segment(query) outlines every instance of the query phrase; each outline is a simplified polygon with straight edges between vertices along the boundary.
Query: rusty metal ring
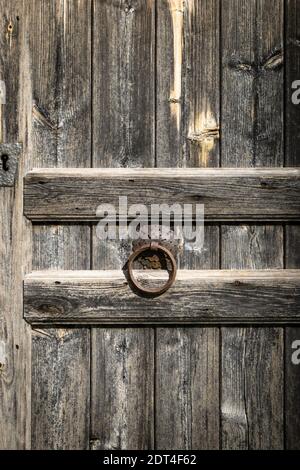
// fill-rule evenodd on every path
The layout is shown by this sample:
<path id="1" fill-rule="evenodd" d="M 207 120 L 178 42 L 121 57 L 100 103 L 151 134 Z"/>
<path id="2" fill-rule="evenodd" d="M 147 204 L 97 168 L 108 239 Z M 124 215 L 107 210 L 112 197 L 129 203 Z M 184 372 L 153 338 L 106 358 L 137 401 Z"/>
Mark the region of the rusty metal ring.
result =
<path id="1" fill-rule="evenodd" d="M 145 295 L 160 295 L 167 291 L 171 287 L 175 280 L 177 271 L 175 258 L 169 249 L 162 245 L 156 242 L 150 242 L 135 250 L 130 256 L 127 264 L 128 274 L 129 280 L 134 287 L 141 293 Z M 143 287 L 136 279 L 133 274 L 133 264 L 136 259 L 144 252 L 149 251 L 159 251 L 163 253 L 167 256 L 171 263 L 171 271 L 168 270 L 169 278 L 167 282 L 163 286 L 159 288 L 153 288 Z"/>

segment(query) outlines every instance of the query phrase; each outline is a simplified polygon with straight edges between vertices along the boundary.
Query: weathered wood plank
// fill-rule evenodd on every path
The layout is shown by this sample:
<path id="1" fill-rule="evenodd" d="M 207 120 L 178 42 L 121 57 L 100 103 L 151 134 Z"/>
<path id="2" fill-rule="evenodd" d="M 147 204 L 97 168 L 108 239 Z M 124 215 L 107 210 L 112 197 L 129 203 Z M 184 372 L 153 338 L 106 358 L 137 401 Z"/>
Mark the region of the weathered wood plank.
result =
<path id="1" fill-rule="evenodd" d="M 15 0 L 10 2 L 0 0 L 0 26 L 1 30 L 0 41 L 1 56 L 0 69 L 1 90 L 6 89 L 6 103 L 1 95 L 0 129 L 0 140 L 14 145 L 18 142 L 23 142 L 24 153 L 19 156 L 19 170 L 16 176 L 14 186 L 10 188 L 0 188 L 0 449 L 30 449 L 30 382 L 31 376 L 30 353 L 31 344 L 30 339 L 30 328 L 22 318 L 23 298 L 22 285 L 23 273 L 31 270 L 30 257 L 30 224 L 22 219 L 23 174 L 31 168 L 27 143 L 27 130 L 25 125 L 28 107 L 28 97 L 26 93 L 26 73 L 30 73 L 24 62 L 25 51 L 24 40 L 24 16 L 25 12 L 23 2 Z M 6 177 L 0 176 L 0 182 L 7 182 Z M 5 146 L 0 146 L 5 151 Z"/>
<path id="2" fill-rule="evenodd" d="M 219 68 L 219 2 L 215 0 L 195 0 L 188 2 L 181 0 L 161 0 L 157 6 L 157 40 L 159 45 L 157 52 L 157 158 L 158 166 L 172 167 L 177 166 L 202 167 L 217 166 L 219 159 Z"/>
<path id="3" fill-rule="evenodd" d="M 293 82 L 300 79 L 300 51 L 299 47 L 300 29 L 300 6 L 298 0 L 287 0 L 286 7 L 286 23 L 285 27 L 286 35 L 286 81 L 285 85 L 286 89 L 285 114 L 286 122 L 285 126 L 286 132 L 286 149 L 285 164 L 288 166 L 300 166 L 300 156 L 299 152 L 300 138 L 300 104 L 295 104 L 292 99 L 292 95 L 296 90 L 292 88 Z M 291 328 L 287 327 L 285 335 L 285 443 L 287 449 L 300 449 L 300 396 L 299 392 L 300 388 L 300 375 L 299 371 L 300 365 L 292 362 L 292 354 L 295 353 L 294 342 L 300 340 L 300 329 L 295 327 Z M 300 268 L 300 225 L 287 225 L 285 233 L 286 235 L 286 251 L 285 256 L 286 264 L 286 268 Z"/>
<path id="4" fill-rule="evenodd" d="M 222 165 L 243 167 L 256 166 L 280 166 L 283 162 L 283 66 L 283 0 L 222 0 L 222 81 L 223 85 L 222 100 Z"/>
<path id="5" fill-rule="evenodd" d="M 228 322 L 239 323 L 254 321 L 260 323 L 291 323 L 299 320 L 300 276 L 298 270 L 284 270 L 236 271 L 232 270 L 212 271 L 183 270 L 178 272 L 177 280 L 170 290 L 163 296 L 149 299 L 138 296 L 130 289 L 122 272 L 118 271 L 95 271 L 86 273 L 82 271 L 73 272 L 71 271 L 34 273 L 26 276 L 24 286 L 24 306 L 25 318 L 32 323 L 111 323 L 164 322 L 169 323 L 182 322 L 201 323 Z M 166 279 L 158 270 L 157 272 L 141 272 L 140 275 L 145 282 L 155 279 Z"/>
<path id="6" fill-rule="evenodd" d="M 143 203 L 148 205 L 161 203 L 172 204 L 177 203 L 204 204 L 206 217 L 218 220 L 294 220 L 300 218 L 300 169 L 192 169 L 164 169 L 139 170 L 87 169 L 83 170 L 73 169 L 60 169 L 36 170 L 27 174 L 25 182 L 24 205 L 24 214 L 32 220 L 97 220 L 96 209 L 101 204 L 113 204 L 118 212 L 119 196 L 127 196 L 128 204 Z"/>
<path id="7" fill-rule="evenodd" d="M 274 449 L 283 447 L 283 331 L 278 328 L 222 328 L 222 447 L 226 449 Z M 263 273 L 266 268 L 281 268 L 283 257 L 282 230 L 281 226 L 262 225 L 258 226 L 234 226 L 222 226 L 222 267 L 226 268 L 261 269 L 253 272 Z M 272 310 L 272 305 L 266 302 L 264 315 L 266 319 Z M 295 292 L 290 291 L 288 298 L 293 301 Z M 284 274 L 287 270 L 277 269 L 277 275 Z M 251 302 L 251 309 L 256 309 L 255 303 Z M 274 318 L 272 325 L 278 323 Z"/>
<path id="8" fill-rule="evenodd" d="M 70 2 L 34 0 L 26 3 L 26 20 L 27 60 L 31 67 L 27 74 L 31 78 L 26 92 L 30 100 L 30 109 L 28 114 L 29 144 L 33 167 L 79 167 L 90 166 L 91 154 L 91 0 L 83 2 L 78 0 Z M 89 329 L 47 329 L 33 330 L 32 359 L 32 448 L 37 449 L 84 449 L 89 447 L 89 415 L 90 381 L 89 358 L 90 338 Z M 35 269 L 90 269 L 90 228 L 70 225 L 60 226 L 33 226 L 33 262 Z"/>
<path id="9" fill-rule="evenodd" d="M 125 0 L 117 2 L 102 1 L 93 3 L 94 32 L 93 63 L 93 166 L 98 167 L 153 167 L 155 163 L 155 0 L 133 0 L 130 4 Z M 143 329 L 123 328 L 100 329 L 92 328 L 92 364 L 91 441 L 90 445 L 92 449 L 146 449 L 153 448 L 154 438 L 154 332 L 152 328 Z M 121 269 L 127 260 L 132 246 L 117 240 L 100 241 L 93 226 L 92 253 L 92 269 Z"/>
<path id="10" fill-rule="evenodd" d="M 252 269 L 278 269 L 278 274 L 285 274 L 279 269 L 283 267 L 283 229 L 280 224 L 268 225 L 256 225 L 227 225 L 222 227 L 222 268 L 227 269 L 243 269 L 247 270 Z"/>
<path id="11" fill-rule="evenodd" d="M 221 159 L 223 167 L 265 167 L 282 166 L 284 162 L 283 143 L 283 4 L 282 0 L 226 0 L 221 2 L 222 16 L 222 64 L 222 152 Z M 282 350 L 282 333 L 280 329 L 235 329 L 227 328 L 222 330 L 222 347 L 224 358 L 222 372 L 223 376 L 222 395 L 226 402 L 222 401 L 222 447 L 231 449 L 240 448 L 262 449 L 283 447 Z M 243 226 L 222 227 L 222 269 L 270 269 L 283 266 L 283 231 L 281 227 Z M 246 363 L 246 357 L 256 357 L 259 351 L 269 350 L 269 356 L 263 355 L 254 369 L 250 360 Z M 269 316 L 270 308 L 266 304 L 265 315 Z M 227 354 L 228 347 L 236 354 Z M 248 352 L 244 354 L 244 345 L 247 344 Z M 271 355 L 273 371 L 269 368 Z M 261 379 L 266 371 L 266 380 Z M 274 341 L 269 344 L 270 337 Z"/>
<path id="12" fill-rule="evenodd" d="M 157 328 L 156 376 L 156 387 L 158 400 L 156 405 L 157 427 L 156 441 L 159 449 L 207 449 L 218 448 L 219 442 L 219 414 L 215 412 L 218 408 L 219 384 L 219 333 L 217 328 Z"/>
<path id="13" fill-rule="evenodd" d="M 116 330 L 104 328 L 94 329 L 93 338 L 93 361 L 92 414 L 91 440 L 95 438 L 99 441 L 98 449 L 148 449 L 153 447 L 153 395 L 154 354 L 153 333 L 151 328 L 125 328 Z"/>
<path id="14" fill-rule="evenodd" d="M 125 167 L 153 166 L 155 160 L 154 151 L 155 76 L 154 72 L 155 68 L 155 0 L 133 0 L 130 4 L 124 0 L 117 2 L 104 1 L 94 2 L 93 69 L 93 153 L 95 166 L 100 163 L 100 166 Z"/>
<path id="15" fill-rule="evenodd" d="M 32 364 L 33 400 L 32 424 L 34 433 L 32 449 L 82 449 L 87 447 L 86 439 L 89 434 L 89 402 L 88 398 L 89 382 L 89 354 L 89 332 L 88 328 L 80 329 L 33 329 L 32 340 L 33 353 Z"/>
<path id="16" fill-rule="evenodd" d="M 159 46 L 157 50 L 157 120 L 156 131 L 157 167 L 190 167 L 192 175 L 195 167 L 213 167 L 219 165 L 219 141 L 220 89 L 219 91 L 220 63 L 219 38 L 220 34 L 219 1 L 215 0 L 162 0 L 157 3 L 157 39 Z M 167 330 L 158 329 L 156 339 L 157 359 L 160 369 L 156 376 L 156 447 L 161 448 L 217 448 L 219 444 L 219 373 L 214 360 L 218 354 L 219 332 L 217 328 L 191 329 L 174 328 Z M 178 265 L 184 269 L 217 269 L 219 265 L 219 228 L 217 224 L 206 225 L 203 251 L 199 252 L 189 250 L 187 245 L 183 240 L 183 249 L 178 256 Z M 195 356 L 189 355 L 189 351 L 195 351 Z M 190 371 L 197 370 L 194 378 Z M 205 372 L 209 366 L 210 371 L 207 376 Z M 186 369 L 180 366 L 185 361 Z M 207 349 L 201 345 L 210 345 Z M 164 338 L 168 338 L 168 345 Z"/>
<path id="17" fill-rule="evenodd" d="M 222 448 L 227 449 L 281 449 L 283 444 L 283 330 L 278 328 L 253 328 L 222 329 Z"/>

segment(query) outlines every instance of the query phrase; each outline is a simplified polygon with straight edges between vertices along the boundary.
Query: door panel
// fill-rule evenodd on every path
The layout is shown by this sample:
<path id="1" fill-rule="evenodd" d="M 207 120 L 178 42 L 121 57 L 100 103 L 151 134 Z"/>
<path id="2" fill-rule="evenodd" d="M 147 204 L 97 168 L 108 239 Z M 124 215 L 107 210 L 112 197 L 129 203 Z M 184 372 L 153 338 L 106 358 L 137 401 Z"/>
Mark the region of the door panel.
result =
<path id="1" fill-rule="evenodd" d="M 0 429 L 0 447 L 46 449 L 263 449 L 300 448 L 299 387 L 298 367 L 291 362 L 292 342 L 299 337 L 300 328 L 276 324 L 279 317 L 270 323 L 270 312 L 264 311 L 268 325 L 244 324 L 248 309 L 238 305 L 238 325 L 221 326 L 224 318 L 216 323 L 184 325 L 177 320 L 172 326 L 123 322 L 113 326 L 76 319 L 76 325 L 58 325 L 41 317 L 40 324 L 28 325 L 22 317 L 22 278 L 32 270 L 121 270 L 132 248 L 127 242 L 101 242 L 96 235 L 94 212 L 81 219 L 72 206 L 67 219 L 56 214 L 67 209 L 67 196 L 51 219 L 51 198 L 43 200 L 47 188 L 39 181 L 29 210 L 25 196 L 25 214 L 36 219 L 32 222 L 22 217 L 23 177 L 31 168 L 110 168 L 119 172 L 126 168 L 178 168 L 240 168 L 298 166 L 299 110 L 289 100 L 292 81 L 299 79 L 299 3 L 295 0 L 133 0 L 129 3 L 125 0 L 13 0 L 9 6 L 0 0 L 2 26 L 0 79 L 6 82 L 8 102 L 2 107 L 6 142 L 23 142 L 23 151 L 16 188 L 0 188 L 0 218 L 6 222 L 0 225 L 0 334 Z M 285 208 L 277 221 L 261 212 L 261 219 L 249 216 L 253 207 L 244 196 L 247 219 L 211 219 L 205 225 L 205 249 L 198 255 L 184 247 L 177 255 L 178 268 L 192 270 L 245 270 L 299 268 L 299 225 L 285 221 L 298 220 L 296 199 L 288 216 Z M 146 304 L 139 299 L 140 317 L 147 316 Z M 272 186 L 262 189 L 272 201 Z M 221 186 L 214 185 L 213 191 L 220 197 Z M 155 196 L 162 186 L 159 181 L 154 189 Z M 160 301 L 168 302 L 171 291 Z"/>

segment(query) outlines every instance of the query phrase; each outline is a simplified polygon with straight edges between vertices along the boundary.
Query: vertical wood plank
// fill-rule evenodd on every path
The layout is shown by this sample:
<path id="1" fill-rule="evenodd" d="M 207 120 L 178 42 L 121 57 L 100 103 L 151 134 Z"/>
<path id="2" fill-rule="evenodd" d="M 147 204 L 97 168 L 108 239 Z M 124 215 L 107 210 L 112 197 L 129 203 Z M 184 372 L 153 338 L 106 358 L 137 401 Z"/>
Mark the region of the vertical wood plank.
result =
<path id="1" fill-rule="evenodd" d="M 155 167 L 155 2 L 151 0 L 135 0 L 129 3 L 122 0 L 118 2 L 94 2 L 93 87 L 93 163 L 95 167 Z M 154 332 L 152 328 L 111 328 L 97 329 L 93 328 L 92 333 L 92 392 L 91 415 L 91 441 L 90 445 L 92 449 L 146 449 L 153 448 L 154 438 Z M 113 269 L 122 268 L 132 250 L 129 243 L 118 241 L 100 241 L 93 227 L 93 269 Z"/>
<path id="2" fill-rule="evenodd" d="M 300 104 L 293 103 L 292 94 L 296 90 L 292 88 L 293 81 L 300 80 L 300 52 L 299 48 L 300 26 L 300 6 L 298 0 L 287 0 L 285 15 L 286 20 L 285 29 L 286 35 L 285 39 L 286 55 L 286 79 L 285 88 L 286 92 L 285 111 L 285 115 L 286 143 L 285 148 L 286 152 L 285 159 L 286 166 L 299 166 L 300 162 L 299 152 L 300 138 Z M 300 387 L 300 365 L 292 362 L 292 354 L 296 351 L 293 349 L 294 341 L 300 341 L 300 328 L 292 327 L 294 328 L 287 327 L 285 334 L 285 344 L 286 348 L 285 355 L 285 443 L 287 449 L 300 449 L 300 397 L 299 393 Z M 300 225 L 286 225 L 286 251 L 285 255 L 286 263 L 286 268 L 300 268 Z"/>
<path id="3" fill-rule="evenodd" d="M 33 432 L 32 449 L 48 449 L 52 450 L 63 449 L 86 449 L 89 433 L 89 344 L 89 329 L 52 329 L 34 329 L 32 336 L 33 357 L 32 364 L 33 398 L 33 407 L 32 422 Z"/>
<path id="4" fill-rule="evenodd" d="M 34 1 L 27 4 L 26 45 L 27 62 L 31 69 L 27 93 L 32 101 L 28 125 L 30 133 L 29 140 L 33 166 L 38 167 L 72 166 L 77 167 L 90 166 L 91 154 L 91 2 L 77 0 L 70 2 L 57 0 L 53 2 L 47 1 Z M 90 339 L 89 329 L 46 329 L 33 331 L 32 356 L 32 449 L 84 449 L 89 447 L 89 396 L 90 372 L 89 367 L 90 349 Z M 35 269 L 90 269 L 90 228 L 86 226 L 64 226 L 47 225 L 33 227 L 33 264 Z"/>
<path id="5" fill-rule="evenodd" d="M 157 5 L 157 122 L 156 130 L 157 166 L 166 167 L 213 167 L 219 165 L 219 120 L 220 104 L 219 77 L 220 73 L 219 54 L 219 1 L 193 0 L 186 2 L 179 0 L 161 0 Z M 156 338 L 156 447 L 171 449 L 216 449 L 219 445 L 219 328 L 158 328 Z M 203 251 L 200 253 L 189 251 L 185 246 L 178 258 L 180 268 L 191 269 L 217 269 L 219 265 L 219 225 L 214 224 L 205 226 L 205 242 Z"/>
<path id="6" fill-rule="evenodd" d="M 98 372 L 93 377 L 93 388 L 92 401 L 93 405 L 91 438 L 97 440 L 97 449 L 150 449 L 153 445 L 153 349 L 153 333 L 152 328 L 130 328 L 116 329 L 100 328 L 94 329 L 93 340 L 93 370 Z"/>
<path id="7" fill-rule="evenodd" d="M 223 167 L 276 166 L 283 166 L 283 1 L 271 0 L 224 0 L 222 4 L 222 149 L 221 161 Z M 221 393 L 222 447 L 226 449 L 274 449 L 283 447 L 283 358 L 283 334 L 281 328 L 222 328 L 222 389 Z M 240 269 L 283 267 L 283 230 L 281 226 L 245 225 L 239 226 L 231 225 L 222 227 L 221 237 L 222 255 L 221 267 L 227 269 L 235 268 Z"/>
<path id="8" fill-rule="evenodd" d="M 283 166 L 283 9 L 283 0 L 223 0 L 222 5 L 222 144 L 222 161 L 225 166 Z"/>
<path id="9" fill-rule="evenodd" d="M 219 156 L 219 63 L 219 2 L 215 0 L 192 0 L 188 2 L 181 0 L 163 0 L 157 3 L 157 66 L 157 160 L 158 166 L 170 167 L 175 166 L 205 167 L 218 166 Z"/>
<path id="10" fill-rule="evenodd" d="M 22 218 L 23 175 L 30 166 L 30 156 L 27 152 L 26 140 L 27 133 L 24 121 L 26 106 L 22 98 L 26 92 L 26 82 L 22 73 L 22 57 L 24 53 L 22 36 L 24 29 L 24 9 L 21 1 L 15 0 L 8 2 L 0 0 L 0 26 L 1 30 L 0 41 L 1 56 L 0 65 L 0 79 L 4 82 L 6 89 L 6 103 L 2 105 L 1 125 L 2 129 L 1 138 L 10 143 L 23 142 L 23 152 L 21 156 L 15 186 L 11 188 L 0 188 L 0 430 L 0 449 L 25 449 L 30 447 L 30 379 L 31 375 L 30 358 L 31 347 L 30 328 L 23 319 L 22 283 L 23 273 L 30 271 L 30 224 Z"/>
<path id="11" fill-rule="evenodd" d="M 105 0 L 94 2 L 93 51 L 93 124 L 94 162 L 95 166 L 121 167 L 138 167 L 153 166 L 154 160 L 154 133 L 155 123 L 154 119 L 155 99 L 154 90 L 155 78 L 154 74 L 155 62 L 155 0 L 134 0 L 129 3 L 125 0 L 114 2 Z"/>
<path id="12" fill-rule="evenodd" d="M 157 427 L 156 440 L 158 449 L 209 449 L 218 448 L 219 434 L 219 414 L 215 411 L 218 406 L 219 382 L 218 374 L 219 370 L 219 333 L 217 328 L 158 328 L 157 333 L 156 385 L 157 389 L 156 397 L 157 401 L 156 405 Z"/>
<path id="13" fill-rule="evenodd" d="M 282 391 L 283 379 L 283 328 L 254 328 L 222 328 L 222 448 L 227 449 L 281 449 L 283 444 L 283 395 Z"/>
<path id="14" fill-rule="evenodd" d="M 222 328 L 222 398 L 221 405 L 222 427 L 222 448 L 227 449 L 277 449 L 283 447 L 283 333 L 282 328 Z M 227 269 L 257 269 L 282 268 L 283 253 L 282 234 L 282 226 L 239 226 L 222 226 L 222 268 Z"/>

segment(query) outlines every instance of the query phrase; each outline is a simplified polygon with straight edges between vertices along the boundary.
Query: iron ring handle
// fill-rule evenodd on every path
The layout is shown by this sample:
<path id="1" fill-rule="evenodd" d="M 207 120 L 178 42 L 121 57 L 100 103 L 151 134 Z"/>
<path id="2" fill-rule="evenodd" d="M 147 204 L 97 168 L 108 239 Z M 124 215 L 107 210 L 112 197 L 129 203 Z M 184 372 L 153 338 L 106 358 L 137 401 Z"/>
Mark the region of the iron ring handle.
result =
<path id="1" fill-rule="evenodd" d="M 157 296 L 162 294 L 168 290 L 171 287 L 175 280 L 177 271 L 176 262 L 174 257 L 170 250 L 162 245 L 156 242 L 150 242 L 135 250 L 130 256 L 128 260 L 127 266 L 128 272 L 128 277 L 130 282 L 141 294 Z M 133 274 L 133 264 L 136 259 L 144 252 L 149 251 L 159 251 L 163 253 L 167 256 L 171 263 L 171 270 L 167 272 L 169 273 L 169 278 L 165 284 L 161 287 L 157 288 L 151 288 L 142 286 L 136 279 Z"/>

